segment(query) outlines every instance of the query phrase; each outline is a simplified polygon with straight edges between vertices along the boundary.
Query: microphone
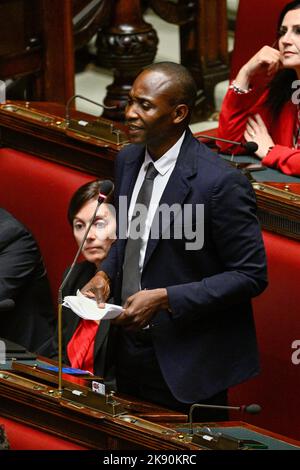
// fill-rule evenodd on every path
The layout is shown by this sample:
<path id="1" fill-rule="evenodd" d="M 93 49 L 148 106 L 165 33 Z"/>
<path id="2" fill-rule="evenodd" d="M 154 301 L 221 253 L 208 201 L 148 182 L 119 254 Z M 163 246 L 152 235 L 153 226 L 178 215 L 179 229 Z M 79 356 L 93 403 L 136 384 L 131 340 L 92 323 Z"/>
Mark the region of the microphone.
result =
<path id="1" fill-rule="evenodd" d="M 88 98 L 84 96 L 79 94 L 76 94 L 69 98 L 69 99 L 67 102 L 65 110 L 65 117 L 66 125 L 69 126 L 71 118 L 70 117 L 70 106 L 73 101 L 77 98 L 79 98 L 86 101 L 90 103 L 98 106 L 104 109 L 109 109 L 109 110 L 113 109 L 117 109 L 117 106 L 110 106 L 104 105 Z"/>
<path id="2" fill-rule="evenodd" d="M 8 311 L 12 310 L 15 306 L 15 304 L 14 300 L 10 299 L 5 299 L 0 301 L 0 312 L 4 311 Z"/>
<path id="3" fill-rule="evenodd" d="M 101 182 L 99 195 L 96 208 L 85 232 L 81 243 L 77 251 L 73 261 L 69 270 L 58 290 L 58 391 L 62 393 L 62 305 L 63 301 L 62 294 L 63 289 L 73 271 L 74 267 L 81 252 L 84 244 L 86 240 L 91 227 L 95 220 L 98 210 L 100 206 L 108 197 L 114 189 L 114 184 L 109 180 L 105 180 Z"/>
<path id="4" fill-rule="evenodd" d="M 244 142 L 233 141 L 226 139 L 221 138 L 208 135 L 204 134 L 197 134 L 197 137 L 204 138 L 216 141 L 220 141 L 228 143 L 233 145 L 237 145 L 242 147 L 250 154 L 255 153 L 258 149 L 258 145 L 256 142 L 252 141 L 247 142 L 243 143 Z"/>
<path id="5" fill-rule="evenodd" d="M 98 198 L 98 203 L 100 203 L 100 204 L 106 200 L 107 198 L 112 192 L 114 188 L 114 184 L 109 180 L 103 180 L 105 181 L 101 182 L 100 188 L 100 192 Z"/>
<path id="6" fill-rule="evenodd" d="M 261 406 L 257 404 L 252 404 L 248 405 L 243 405 L 239 407 L 241 412 L 246 412 L 250 414 L 257 414 L 261 412 Z M 233 410 L 236 407 L 232 407 Z"/>
<path id="7" fill-rule="evenodd" d="M 238 406 L 217 405 L 207 404 L 199 404 L 195 403 L 190 407 L 189 414 L 189 434 L 193 434 L 193 426 L 192 415 L 195 408 L 204 408 L 219 409 L 234 410 L 244 412 L 251 414 L 256 414 L 260 413 L 261 409 L 261 406 L 257 404 L 244 405 Z"/>

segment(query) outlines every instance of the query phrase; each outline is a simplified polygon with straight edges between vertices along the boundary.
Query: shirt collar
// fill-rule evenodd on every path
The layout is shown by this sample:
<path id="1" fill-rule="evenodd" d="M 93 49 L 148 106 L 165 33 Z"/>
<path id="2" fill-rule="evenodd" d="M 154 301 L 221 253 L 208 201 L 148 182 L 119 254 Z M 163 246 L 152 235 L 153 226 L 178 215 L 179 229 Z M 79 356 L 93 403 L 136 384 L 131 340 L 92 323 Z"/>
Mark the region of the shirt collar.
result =
<path id="1" fill-rule="evenodd" d="M 186 133 L 186 130 L 182 135 L 172 147 L 156 161 L 154 163 L 146 147 L 144 164 L 143 164 L 145 171 L 149 163 L 152 162 L 154 166 L 161 176 L 165 175 L 168 172 L 170 168 L 174 166 L 177 160 L 180 150 L 182 144 Z"/>

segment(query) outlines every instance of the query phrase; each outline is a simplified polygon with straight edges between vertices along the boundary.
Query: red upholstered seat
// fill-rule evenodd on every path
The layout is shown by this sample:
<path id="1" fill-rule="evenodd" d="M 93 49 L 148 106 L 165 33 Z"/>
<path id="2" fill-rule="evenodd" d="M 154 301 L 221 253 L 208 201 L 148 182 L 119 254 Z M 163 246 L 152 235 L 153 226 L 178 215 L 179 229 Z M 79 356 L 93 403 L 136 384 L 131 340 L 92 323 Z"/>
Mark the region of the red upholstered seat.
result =
<path id="1" fill-rule="evenodd" d="M 248 61 L 251 57 L 256 52 L 264 45 L 272 46 L 276 38 L 277 21 L 280 12 L 287 2 L 286 0 L 240 0 L 237 15 L 236 22 L 234 47 L 231 59 L 231 68 L 230 72 L 231 78 L 234 78 L 242 65 Z"/>
<path id="2" fill-rule="evenodd" d="M 299 326 L 300 318 L 299 295 L 300 260 L 300 242 L 265 231 L 264 237 L 267 254 L 269 275 L 269 286 L 266 291 L 253 302 L 262 370 L 258 377 L 234 388 L 230 392 L 230 401 L 232 405 L 249 404 L 257 401 L 262 407 L 262 412 L 257 416 L 248 415 L 242 416 L 243 420 L 285 435 L 300 439 L 300 420 L 299 401 L 300 379 L 300 365 L 293 365 L 291 357 L 294 351 L 291 346 L 294 340 L 300 340 L 300 330 Z M 231 64 L 231 78 L 233 79 L 242 65 L 256 52 L 264 45 L 271 45 L 275 42 L 278 17 L 287 0 L 240 0 L 237 17 L 235 35 L 235 42 Z M 241 419 L 240 413 L 230 416 L 234 419 Z M 211 130 L 201 132 L 201 134 L 212 134 Z"/>
<path id="3" fill-rule="evenodd" d="M 67 209 L 71 195 L 80 186 L 88 181 L 95 179 L 95 177 L 34 156 L 7 148 L 2 148 L 0 152 L 0 206 L 6 209 L 27 226 L 33 233 L 40 247 L 46 266 L 54 300 L 56 302 L 58 288 L 61 282 L 63 272 L 73 259 L 77 248 L 73 238 L 71 229 L 67 221 Z"/>
<path id="4" fill-rule="evenodd" d="M 300 365 L 293 364 L 292 359 L 293 351 L 292 346 L 293 340 L 300 340 L 299 311 L 300 242 L 265 231 L 263 232 L 267 255 L 269 276 L 269 285 L 265 292 L 253 301 L 262 369 L 260 375 L 256 378 L 232 389 L 230 395 L 230 403 L 235 404 L 246 404 L 257 402 L 262 406 L 262 412 L 257 416 L 245 415 L 244 420 L 279 433 L 300 439 L 300 420 L 299 401 L 300 379 Z"/>
<path id="5" fill-rule="evenodd" d="M 254 301 L 254 308 L 262 367 L 261 374 L 256 378 L 234 388 L 230 394 L 230 403 L 235 404 L 246 404 L 256 402 L 262 405 L 263 411 L 257 416 L 246 415 L 243 419 L 265 428 L 300 439 L 298 392 L 300 388 L 300 366 L 292 363 L 291 356 L 294 351 L 291 346 L 294 340 L 300 340 L 299 317 L 299 284 L 300 262 L 300 242 L 267 232 L 263 232 L 268 259 L 269 279 L 269 286 L 265 292 Z M 64 268 L 72 261 L 76 248 L 71 231 L 66 220 L 66 212 L 70 197 L 76 188 L 95 177 L 10 149 L 0 149 L 0 205 L 9 210 L 31 229 L 40 245 L 47 267 L 55 300 Z M 7 428 L 13 448 L 30 448 L 30 433 L 23 432 L 19 425 L 14 425 L 12 432 Z M 46 444 L 40 441 L 40 445 L 51 445 L 48 436 Z M 32 443 L 34 447 L 39 443 Z"/>
<path id="6" fill-rule="evenodd" d="M 0 416 L 0 424 L 4 425 L 8 440 L 9 441 L 11 450 L 86 450 L 86 448 L 72 442 L 42 431 L 33 428 L 9 419 Z"/>
<path id="7" fill-rule="evenodd" d="M 236 21 L 234 45 L 231 57 L 230 70 L 230 79 L 234 79 L 242 65 L 246 63 L 262 46 L 267 45 L 272 46 L 277 36 L 277 25 L 278 17 L 284 5 L 287 3 L 286 0 L 259 0 L 240 0 L 237 13 Z M 217 137 L 217 128 L 206 130 L 199 133 Z M 204 138 L 199 139 L 209 145 L 211 141 Z"/>

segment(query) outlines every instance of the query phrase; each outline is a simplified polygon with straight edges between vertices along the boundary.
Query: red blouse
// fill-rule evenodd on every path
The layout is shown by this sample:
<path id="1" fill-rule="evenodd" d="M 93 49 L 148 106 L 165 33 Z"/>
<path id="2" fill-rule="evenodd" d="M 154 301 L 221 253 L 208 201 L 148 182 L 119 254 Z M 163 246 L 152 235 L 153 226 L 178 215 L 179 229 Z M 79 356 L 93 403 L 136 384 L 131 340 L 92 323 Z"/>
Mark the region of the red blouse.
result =
<path id="1" fill-rule="evenodd" d="M 86 370 L 94 374 L 94 348 L 95 338 L 99 325 L 98 323 L 93 320 L 89 320 L 81 319 L 72 337 L 67 346 L 67 352 L 71 367 L 77 368 L 82 370 Z"/>
<path id="2" fill-rule="evenodd" d="M 218 136 L 226 139 L 238 141 L 245 141 L 244 134 L 248 117 L 256 113 L 260 114 L 275 144 L 274 148 L 263 158 L 262 163 L 267 166 L 276 168 L 286 174 L 300 176 L 300 150 L 294 147 L 294 138 L 297 115 L 297 106 L 290 101 L 285 104 L 278 116 L 274 119 L 271 114 L 265 103 L 268 91 L 264 87 L 258 86 L 251 91 L 245 94 L 237 94 L 231 89 L 228 90 L 223 102 L 219 122 Z M 221 151 L 233 153 L 246 153 L 243 148 L 218 141 L 218 145 Z"/>

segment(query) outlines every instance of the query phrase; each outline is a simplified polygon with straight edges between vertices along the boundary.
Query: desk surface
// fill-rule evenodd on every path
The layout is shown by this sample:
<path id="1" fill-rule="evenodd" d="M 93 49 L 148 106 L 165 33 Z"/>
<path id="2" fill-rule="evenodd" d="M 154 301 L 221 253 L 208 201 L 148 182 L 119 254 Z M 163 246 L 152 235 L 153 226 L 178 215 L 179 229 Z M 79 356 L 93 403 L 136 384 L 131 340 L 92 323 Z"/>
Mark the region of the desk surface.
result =
<path id="1" fill-rule="evenodd" d="M 255 427 L 243 422 L 229 422 L 227 423 L 216 423 L 212 426 L 203 426 L 195 425 L 193 429 L 194 433 L 201 433 L 205 432 L 209 436 L 214 436 L 217 440 L 220 436 L 232 438 L 242 441 L 249 440 L 254 441 L 259 444 L 263 444 L 265 448 L 257 446 L 258 450 L 300 450 L 300 444 L 284 441 L 280 435 L 268 435 L 265 430 Z M 176 429 L 184 433 L 188 433 L 189 429 L 185 427 L 181 428 Z"/>
<path id="2" fill-rule="evenodd" d="M 292 176 L 287 175 L 279 171 L 262 165 L 262 170 L 256 171 L 250 171 L 251 176 L 255 181 L 262 182 L 272 182 L 293 183 L 300 183 L 300 177 Z M 222 157 L 230 162 L 243 163 L 247 162 L 260 165 L 260 161 L 257 157 L 249 156 L 237 156 L 221 155 Z"/>
<path id="3" fill-rule="evenodd" d="M 260 220 L 262 228 L 291 238 L 300 239 L 300 178 L 286 175 L 272 168 L 263 167 L 257 158 L 249 156 L 236 156 L 222 155 L 220 156 L 235 166 L 241 164 L 241 170 L 250 180 L 256 193 L 258 210 L 258 217 Z M 262 169 L 256 171 L 251 171 L 243 166 L 246 163 L 253 163 Z"/>
<path id="4" fill-rule="evenodd" d="M 36 372 L 34 361 L 31 366 L 25 365 L 20 362 L 18 367 L 0 372 L 0 415 L 27 425 L 32 428 L 42 430 L 69 440 L 90 449 L 100 449 L 107 450 L 111 449 L 128 450 L 144 449 L 161 450 L 188 450 L 199 451 L 205 449 L 197 443 L 189 432 L 190 427 L 187 423 L 187 416 L 164 408 L 129 397 L 104 397 L 92 392 L 86 387 L 67 381 L 63 384 L 63 394 L 59 393 L 56 387 L 53 374 L 46 373 L 40 370 Z M 223 432 L 233 437 L 263 441 L 269 446 L 300 448 L 300 443 L 292 439 L 240 422 L 228 422 L 230 423 L 207 424 L 215 432 Z M 197 433 L 198 426 L 194 425 L 194 433 Z"/>
<path id="5" fill-rule="evenodd" d="M 114 159 L 119 149 L 126 144 L 126 129 L 119 124 L 109 121 L 76 113 L 69 124 L 64 117 L 65 110 L 63 106 L 54 103 L 18 102 L 9 102 L 0 106 L 0 119 L 1 141 L 2 145 L 28 152 L 42 159 L 47 159 L 102 178 L 113 178 L 114 170 Z M 251 171 L 250 176 L 257 196 L 258 214 L 263 228 L 293 238 L 300 239 L 300 189 L 296 197 L 293 188 L 287 185 L 300 183 L 300 178 L 291 177 L 270 168 L 260 171 Z M 259 163 L 258 158 L 246 156 L 238 156 L 232 159 L 236 162 L 247 162 Z M 284 188 L 273 188 L 270 182 L 282 183 Z M 104 140 L 102 133 L 107 138 L 107 129 L 110 129 L 108 140 Z M 255 183 L 260 185 L 262 181 L 264 186 L 255 187 Z M 230 156 L 224 158 L 231 160 Z"/>

